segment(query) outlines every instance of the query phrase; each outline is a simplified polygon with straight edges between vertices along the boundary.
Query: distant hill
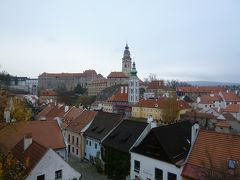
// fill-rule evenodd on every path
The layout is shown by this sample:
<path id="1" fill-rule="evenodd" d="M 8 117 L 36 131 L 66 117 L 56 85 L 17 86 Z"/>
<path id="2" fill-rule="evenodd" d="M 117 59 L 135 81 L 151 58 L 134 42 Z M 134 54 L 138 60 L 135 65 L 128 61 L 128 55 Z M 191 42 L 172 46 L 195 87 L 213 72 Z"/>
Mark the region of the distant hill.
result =
<path id="1" fill-rule="evenodd" d="M 189 81 L 185 82 L 193 86 L 229 86 L 234 85 L 239 86 L 240 84 L 240 83 L 236 83 L 224 82 L 218 82 L 204 81 Z"/>

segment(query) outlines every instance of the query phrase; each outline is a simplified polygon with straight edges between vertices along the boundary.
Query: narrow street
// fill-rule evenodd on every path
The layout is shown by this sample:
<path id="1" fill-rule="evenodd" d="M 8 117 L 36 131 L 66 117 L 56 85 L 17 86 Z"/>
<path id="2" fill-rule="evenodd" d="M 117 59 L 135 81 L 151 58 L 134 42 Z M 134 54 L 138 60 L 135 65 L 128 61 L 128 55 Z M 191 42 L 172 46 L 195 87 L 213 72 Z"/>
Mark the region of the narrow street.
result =
<path id="1" fill-rule="evenodd" d="M 71 157 L 69 157 L 69 159 L 68 163 L 76 170 L 82 174 L 82 179 L 80 180 L 107 180 L 109 179 L 105 176 L 98 173 L 95 167 L 95 166 L 90 163 L 86 162 L 82 162 L 75 159 Z"/>

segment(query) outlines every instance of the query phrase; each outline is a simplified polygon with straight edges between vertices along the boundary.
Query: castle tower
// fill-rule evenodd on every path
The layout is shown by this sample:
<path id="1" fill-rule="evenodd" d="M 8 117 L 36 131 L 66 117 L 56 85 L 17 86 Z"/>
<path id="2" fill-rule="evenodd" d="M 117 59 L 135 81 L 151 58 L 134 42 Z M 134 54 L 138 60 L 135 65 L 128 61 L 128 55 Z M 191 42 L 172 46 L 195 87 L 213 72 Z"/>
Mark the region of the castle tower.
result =
<path id="1" fill-rule="evenodd" d="M 130 75 L 131 69 L 132 60 L 131 62 L 132 59 L 131 58 L 129 48 L 127 43 L 124 51 L 124 54 L 122 60 L 122 72 L 126 74 L 129 78 Z"/>
<path id="2" fill-rule="evenodd" d="M 129 85 L 128 98 L 128 102 L 132 104 L 137 104 L 135 103 L 139 102 L 140 91 L 139 90 L 139 80 L 137 76 L 137 71 L 135 66 L 135 62 L 133 62 L 133 68 L 131 70 L 129 80 Z"/>

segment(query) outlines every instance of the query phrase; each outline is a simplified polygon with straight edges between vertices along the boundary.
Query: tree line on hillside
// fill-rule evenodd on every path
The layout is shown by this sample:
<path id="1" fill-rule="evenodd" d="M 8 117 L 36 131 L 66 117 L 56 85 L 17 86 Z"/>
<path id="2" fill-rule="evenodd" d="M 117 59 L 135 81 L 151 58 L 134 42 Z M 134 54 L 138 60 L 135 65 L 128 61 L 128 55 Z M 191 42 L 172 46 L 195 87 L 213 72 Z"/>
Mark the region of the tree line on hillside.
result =
<path id="1" fill-rule="evenodd" d="M 95 101 L 96 97 L 97 96 L 88 96 L 87 93 L 87 89 L 82 87 L 79 83 L 74 89 L 73 91 L 67 91 L 67 89 L 63 87 L 56 90 L 58 94 L 58 101 L 65 104 L 77 106 L 81 105 L 85 108 L 89 108 L 91 104 Z"/>

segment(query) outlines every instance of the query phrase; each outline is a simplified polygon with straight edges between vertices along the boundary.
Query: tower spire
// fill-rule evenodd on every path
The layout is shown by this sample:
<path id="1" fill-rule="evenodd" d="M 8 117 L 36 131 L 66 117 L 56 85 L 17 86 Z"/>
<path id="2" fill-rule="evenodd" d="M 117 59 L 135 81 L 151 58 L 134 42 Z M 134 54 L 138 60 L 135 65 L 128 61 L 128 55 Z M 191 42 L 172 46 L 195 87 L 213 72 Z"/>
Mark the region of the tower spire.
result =
<path id="1" fill-rule="evenodd" d="M 130 76 L 131 69 L 132 63 L 132 61 L 129 49 L 128 42 L 126 42 L 126 44 L 122 60 L 122 71 L 125 75 Z"/>

